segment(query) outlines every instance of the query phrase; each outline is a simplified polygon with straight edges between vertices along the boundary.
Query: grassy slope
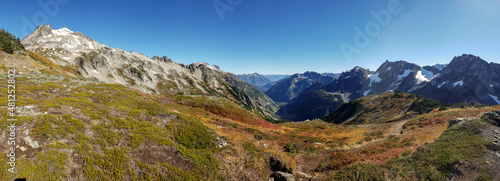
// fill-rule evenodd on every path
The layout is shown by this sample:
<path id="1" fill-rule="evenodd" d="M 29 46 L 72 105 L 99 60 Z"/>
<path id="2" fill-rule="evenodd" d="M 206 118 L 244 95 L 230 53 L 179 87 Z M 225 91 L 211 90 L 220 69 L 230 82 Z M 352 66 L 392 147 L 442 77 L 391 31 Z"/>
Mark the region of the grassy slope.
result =
<path id="1" fill-rule="evenodd" d="M 19 133 L 18 142 L 23 142 L 21 137 L 29 136 L 40 143 L 41 148 L 33 149 L 24 143 L 20 145 L 29 149 L 25 152 L 18 151 L 18 171 L 16 175 L 10 174 L 3 167 L 0 173 L 2 178 L 11 179 L 18 177 L 24 177 L 30 180 L 51 179 L 57 180 L 69 177 L 111 180 L 133 179 L 176 180 L 222 179 L 226 177 L 231 178 L 236 171 L 223 173 L 231 166 L 221 162 L 231 150 L 243 155 L 250 155 L 247 159 L 255 159 L 264 166 L 266 157 L 247 152 L 244 147 L 256 147 L 246 139 L 242 142 L 234 141 L 222 149 L 216 147 L 218 136 L 213 130 L 224 124 L 246 130 L 280 130 L 278 126 L 269 123 L 253 113 L 224 98 L 196 96 L 171 96 L 175 101 L 168 104 L 159 100 L 165 97 L 143 94 L 119 85 L 103 84 L 65 76 L 65 69 L 54 64 L 49 60 L 35 54 L 31 54 L 22 60 L 35 63 L 40 71 L 56 74 L 28 74 L 29 70 L 22 69 L 24 75 L 17 78 L 16 87 L 19 110 L 28 105 L 36 108 L 24 108 L 33 111 L 30 115 L 18 117 L 17 125 L 23 125 Z M 160 161 L 167 156 L 161 157 L 156 163 L 137 154 L 154 151 L 154 149 L 168 149 L 179 151 L 181 160 L 187 160 L 184 165 L 176 165 L 176 161 Z M 6 131 L 6 109 L 1 109 L 0 131 Z M 6 102 L 7 84 L 1 84 L 0 101 Z M 253 172 L 246 175 L 265 173 L 265 167 L 258 167 L 254 165 L 247 165 L 255 168 Z M 21 64 L 7 64 L 3 67 L 16 67 L 21 70 Z M 4 161 L 8 158 L 3 155 L 0 159 Z M 253 133 L 248 133 L 248 137 L 253 137 Z M 164 119 L 165 115 L 174 118 Z M 186 164 L 191 168 L 183 168 Z M 245 169 L 239 168 L 240 172 Z"/>
<path id="2" fill-rule="evenodd" d="M 407 173 L 402 170 L 398 170 L 393 173 L 384 170 L 384 164 L 403 155 L 407 157 L 420 147 L 434 142 L 447 128 L 448 120 L 460 117 L 480 117 L 483 112 L 500 109 L 500 106 L 469 108 L 454 108 L 441 111 L 435 108 L 425 110 L 423 115 L 411 110 L 403 114 L 401 110 L 409 109 L 413 102 L 424 103 L 428 103 L 425 99 L 407 94 L 386 94 L 378 96 L 369 96 L 363 99 L 372 99 L 362 103 L 368 103 L 368 107 L 372 106 L 376 109 L 363 109 L 363 113 L 357 116 L 364 119 L 352 119 L 354 120 L 366 120 L 356 123 L 333 125 L 318 120 L 308 122 L 279 124 L 290 133 L 306 136 L 320 140 L 323 144 L 315 147 L 320 148 L 309 159 L 320 160 L 320 164 L 316 165 L 316 175 L 338 173 L 334 178 L 344 180 L 371 179 L 367 177 L 353 177 L 353 175 L 365 174 L 365 176 L 378 172 L 382 175 L 395 174 L 400 176 Z M 450 137 L 474 142 L 480 139 L 475 135 L 471 135 L 466 131 L 458 130 Z M 446 149 L 450 145 L 438 144 L 434 148 L 438 150 Z M 465 154 L 454 158 L 469 158 L 469 152 L 463 152 Z M 455 141 L 459 142 L 462 140 L 453 140 L 448 142 L 453 145 Z M 392 107 L 396 109 L 384 110 L 384 107 Z M 461 152 L 461 150 L 451 150 L 451 152 Z M 296 164 L 307 164 L 304 162 Z M 393 179 L 403 179 L 401 178 L 389 178 Z M 446 175 L 447 171 L 441 174 Z M 414 174 L 412 178 L 417 178 Z M 410 100 L 403 100 L 405 98 Z"/>
<path id="3" fill-rule="evenodd" d="M 456 125 L 447 130 L 440 136 L 438 141 L 420 147 L 412 154 L 408 151 L 401 156 L 379 165 L 369 163 L 354 165 L 341 170 L 329 178 L 332 180 L 444 180 L 450 176 L 458 173 L 457 168 L 468 163 L 467 168 L 479 173 L 468 179 L 490 180 L 494 180 L 495 173 L 494 168 L 489 167 L 484 158 L 488 148 L 492 144 L 484 140 L 481 134 L 481 127 L 488 123 L 481 120 L 474 120 L 462 125 Z M 471 173 L 461 173 L 465 175 Z"/>
<path id="4" fill-rule="evenodd" d="M 293 121 L 303 121 L 309 119 L 313 119 L 322 117 L 332 112 L 338 108 L 341 107 L 344 102 L 340 95 L 334 95 L 330 93 L 326 92 L 322 90 L 311 90 L 313 91 L 304 92 L 298 97 L 292 100 L 291 102 L 280 109 L 277 114 L 280 114 L 283 118 L 292 120 Z"/>
<path id="5" fill-rule="evenodd" d="M 60 82 L 51 82 L 39 83 L 32 80 L 18 79 L 19 105 L 35 105 L 48 114 L 31 117 L 21 117 L 18 125 L 25 125 L 30 132 L 29 135 L 43 145 L 41 150 L 36 150 L 35 155 L 24 157 L 19 160 L 18 176 L 34 179 L 47 178 L 59 179 L 67 177 L 71 161 L 82 165 L 82 171 L 70 173 L 93 179 L 176 179 L 207 179 L 267 177 L 271 173 L 267 166 L 268 156 L 277 156 L 289 163 L 292 168 L 302 164 L 298 158 L 309 155 L 322 160 L 316 169 L 321 174 L 327 174 L 330 169 L 341 170 L 357 164 L 368 164 L 375 167 L 393 158 L 410 153 L 426 142 L 432 142 L 447 128 L 446 120 L 455 117 L 475 116 L 486 110 L 472 108 L 466 109 L 451 109 L 444 111 L 436 111 L 411 118 L 403 127 L 403 134 L 386 140 L 391 135 L 390 128 L 395 123 L 386 123 L 354 125 L 336 125 L 320 121 L 313 121 L 297 123 L 271 124 L 245 109 L 223 98 L 202 96 L 169 96 L 173 102 L 167 103 L 160 101 L 166 97 L 138 93 L 119 85 L 72 82 L 69 78 Z M 146 159 L 138 157 L 134 151 L 151 145 L 161 147 L 173 147 L 194 165 L 189 169 L 184 169 L 173 163 L 165 162 L 151 163 Z M 216 148 L 216 135 L 229 142 L 229 146 L 222 148 Z M 157 116 L 161 114 L 177 115 L 171 122 L 164 122 Z M 59 110 L 69 107 L 73 109 L 67 114 Z M 48 167 L 47 162 L 55 164 L 59 169 Z M 361 160 L 341 160 L 346 158 L 364 158 Z M 369 145 L 378 140 L 384 140 L 374 145 Z M 86 134 L 90 129 L 94 134 Z M 1 92 L 7 92 L 3 86 Z M 5 128 L 4 121 L 0 128 Z"/>
<path id="6" fill-rule="evenodd" d="M 394 179 L 442 177 L 448 175 L 447 166 L 458 158 L 478 159 L 482 151 L 462 152 L 458 147 L 447 149 L 457 141 L 464 146 L 481 146 L 476 133 L 466 131 L 470 128 L 453 128 L 441 135 L 447 128 L 447 120 L 459 117 L 479 116 L 483 112 L 496 109 L 500 107 L 468 108 L 453 108 L 442 111 L 435 110 L 421 115 L 410 112 L 411 116 L 406 116 L 400 112 L 412 102 L 393 94 L 379 96 L 383 101 L 372 103 L 379 104 L 360 119 L 362 124 L 346 125 L 336 125 L 318 120 L 296 123 L 270 124 L 255 114 L 224 98 L 207 96 L 153 95 L 143 94 L 119 85 L 103 84 L 62 76 L 58 72 L 57 76 L 48 74 L 30 75 L 30 79 L 19 78 L 17 84 L 18 106 L 33 105 L 38 107 L 32 110 L 40 115 L 19 117 L 18 125 L 24 125 L 18 135 L 23 137 L 28 136 L 39 142 L 42 148 L 34 149 L 24 143 L 20 145 L 29 149 L 25 152 L 18 152 L 18 175 L 12 175 L 6 172 L 5 164 L 0 166 L 0 178 L 26 177 L 30 180 L 76 178 L 123 180 L 130 179 L 172 180 L 229 179 L 235 180 L 265 178 L 271 174 L 268 161 L 270 156 L 276 156 L 284 160 L 297 176 L 299 165 L 302 171 L 320 178 L 356 179 L 394 175 Z M 428 155 L 461 153 L 443 160 Z M 6 85 L 2 83 L 0 101 L 6 102 Z M 5 108 L 1 113 L 0 130 L 5 131 Z M 179 155 L 144 155 L 144 153 L 179 153 Z M 403 133 L 393 137 L 395 126 L 399 126 Z M 36 65 L 50 72 L 49 63 Z M 221 140 L 229 143 L 226 147 L 218 148 Z M 418 165 L 435 165 L 426 170 Z M 440 136 L 443 141 L 432 143 Z M 7 157 L 1 156 L 0 161 L 6 161 Z M 173 160 L 165 159 L 168 157 L 178 158 Z M 55 70 L 65 70 L 56 66 Z M 424 171 L 416 173 L 415 169 Z M 27 129 L 28 135 L 23 134 Z"/>
<path id="7" fill-rule="evenodd" d="M 323 118 L 325 121 L 340 124 L 361 124 L 374 123 L 393 122 L 403 120 L 422 113 L 429 112 L 438 107 L 439 107 L 439 103 L 430 99 L 423 97 L 400 92 L 396 93 L 388 93 L 380 95 L 372 95 L 360 98 L 354 101 L 345 104 L 333 113 Z"/>
<path id="8" fill-rule="evenodd" d="M 76 171 L 70 174 L 83 175 L 91 180 L 100 179 L 127 179 L 153 177 L 159 179 L 165 179 L 181 177 L 197 177 L 202 175 L 207 178 L 217 178 L 222 177 L 217 173 L 219 165 L 212 155 L 216 150 L 211 132 L 195 118 L 173 113 L 161 106 L 144 98 L 139 94 L 122 86 L 106 84 L 88 84 L 79 86 L 78 83 L 68 81 L 39 83 L 23 79 L 18 79 L 17 88 L 19 92 L 18 97 L 26 99 L 18 102 L 18 107 L 25 105 L 35 105 L 43 112 L 49 112 L 38 116 L 21 117 L 17 124 L 27 128 L 20 131 L 28 131 L 30 137 L 42 144 L 42 150 L 36 150 L 36 156 L 20 157 L 17 177 L 25 177 L 30 180 L 49 179 L 61 179 L 67 177 L 65 169 L 51 169 L 45 166 L 45 158 L 59 160 L 55 166 L 63 168 L 70 162 L 76 162 L 82 166 L 82 172 Z M 158 147 L 171 146 L 180 151 L 184 157 L 190 159 L 196 167 L 191 170 L 183 170 L 173 167 L 167 163 L 145 164 L 145 160 L 137 159 L 132 152 L 148 143 Z M 173 114 L 179 117 L 162 126 L 157 126 L 162 121 L 154 117 L 161 114 Z M 6 118 L 6 113 L 3 109 L 2 118 Z M 7 92 L 4 85 L 1 92 Z M 5 126 L 5 120 L 2 124 L 2 131 Z M 158 175 L 154 172 L 166 173 Z M 2 175 L 14 176 L 4 173 Z"/>

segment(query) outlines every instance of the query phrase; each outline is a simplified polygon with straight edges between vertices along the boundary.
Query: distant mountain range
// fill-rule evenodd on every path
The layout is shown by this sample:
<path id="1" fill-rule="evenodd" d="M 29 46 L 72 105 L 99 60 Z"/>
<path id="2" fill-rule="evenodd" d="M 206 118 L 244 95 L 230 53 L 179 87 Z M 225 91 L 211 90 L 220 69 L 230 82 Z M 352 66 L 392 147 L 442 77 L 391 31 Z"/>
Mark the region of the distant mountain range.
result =
<path id="1" fill-rule="evenodd" d="M 488 63 L 479 57 L 473 55 L 465 54 L 454 58 L 449 64 L 439 64 L 432 66 L 427 66 L 421 67 L 415 64 L 404 61 L 385 62 L 374 72 L 360 67 L 356 67 L 348 71 L 344 72 L 336 79 L 330 83 L 318 82 L 313 83 L 312 79 L 307 83 L 303 83 L 298 80 L 299 76 L 295 76 L 296 81 L 288 80 L 288 84 L 277 84 L 265 93 L 275 101 L 280 102 L 288 102 L 289 104 L 282 106 L 278 113 L 282 118 L 297 121 L 308 119 L 320 118 L 339 108 L 339 102 L 348 102 L 364 96 L 382 94 L 388 92 L 394 92 L 399 91 L 421 95 L 434 99 L 443 104 L 465 102 L 497 105 L 495 104 L 500 104 L 499 95 L 500 97 L 500 65 L 495 63 Z"/>
<path id="2" fill-rule="evenodd" d="M 315 83 L 328 84 L 335 80 L 335 78 L 326 75 L 322 75 L 318 73 L 309 71 L 302 74 L 295 74 L 287 77 L 277 82 L 270 88 L 265 93 L 272 99 L 276 102 L 288 102 L 296 97 L 310 86 Z"/>
<path id="3" fill-rule="evenodd" d="M 267 91 L 275 82 L 274 82 L 270 80 L 264 75 L 258 74 L 259 73 L 254 73 L 252 74 L 242 74 L 236 75 L 239 79 L 245 82 L 249 83 L 253 85 L 263 92 Z"/>
<path id="4" fill-rule="evenodd" d="M 282 74 L 263 74 L 253 73 L 251 74 L 240 74 L 236 75 L 238 78 L 244 81 L 253 85 L 263 92 L 265 92 L 275 85 L 278 82 L 292 75 Z M 340 75 L 340 73 L 322 73 L 319 75 L 330 76 L 328 77 L 338 78 Z"/>
<path id="5" fill-rule="evenodd" d="M 336 110 L 344 103 L 362 96 L 357 90 L 361 89 L 365 80 L 366 83 L 366 77 L 370 74 L 369 70 L 356 67 L 354 69 L 342 73 L 338 79 L 333 78 L 332 82 L 325 84 L 326 83 L 317 82 L 307 87 L 288 103 L 288 104 L 281 107 L 277 114 L 284 119 L 295 121 L 302 121 L 308 119 L 320 118 Z M 269 95 L 268 92 L 265 93 Z"/>
<path id="6" fill-rule="evenodd" d="M 263 75 L 261 75 L 257 73 L 252 73 L 254 74 L 242 74 L 236 75 L 239 79 L 246 82 L 251 84 L 255 86 L 261 86 L 273 82 Z"/>
<path id="7" fill-rule="evenodd" d="M 272 82 L 275 82 L 280 80 L 288 76 L 291 76 L 288 74 L 262 74 L 262 76 L 266 77 L 268 79 Z"/>

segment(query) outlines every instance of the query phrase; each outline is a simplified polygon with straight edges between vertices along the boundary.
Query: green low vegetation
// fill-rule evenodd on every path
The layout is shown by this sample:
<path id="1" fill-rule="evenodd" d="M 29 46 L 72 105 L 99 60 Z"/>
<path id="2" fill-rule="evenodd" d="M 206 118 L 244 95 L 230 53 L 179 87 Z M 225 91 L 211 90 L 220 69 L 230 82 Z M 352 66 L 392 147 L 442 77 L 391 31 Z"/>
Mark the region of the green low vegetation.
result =
<path id="1" fill-rule="evenodd" d="M 466 124 L 454 126 L 444 132 L 436 142 L 422 146 L 411 155 L 407 152 L 400 157 L 392 159 L 382 165 L 366 164 L 358 164 L 344 168 L 336 167 L 339 171 L 328 179 L 333 180 L 444 180 L 451 175 L 458 174 L 455 167 L 461 164 L 468 164 L 469 169 L 477 169 L 480 173 L 477 179 L 482 180 L 495 180 L 491 177 L 493 169 L 488 167 L 485 163 L 484 156 L 491 144 L 483 139 L 481 132 L 481 127 L 488 123 L 480 120 L 475 120 Z"/>
<path id="2" fill-rule="evenodd" d="M 416 96 L 418 99 L 414 101 L 408 109 L 408 111 L 413 111 L 418 113 L 419 114 L 427 113 L 435 109 L 440 107 L 441 105 L 440 103 L 432 99 L 424 97 L 420 95 L 416 95 Z"/>
<path id="3" fill-rule="evenodd" d="M 417 101 L 422 101 L 423 97 L 416 96 L 412 94 L 408 94 L 401 92 L 394 93 L 387 93 L 380 95 L 372 95 L 360 98 L 343 105 L 333 113 L 322 118 L 324 121 L 339 124 L 357 124 L 376 123 L 393 122 L 403 119 L 409 115 L 405 115 L 411 103 Z M 420 108 L 421 104 L 414 106 Z M 416 114 L 410 111 L 409 114 Z M 426 106 L 427 101 L 424 102 Z"/>
<path id="4" fill-rule="evenodd" d="M 196 118 L 173 113 L 157 102 L 146 97 L 121 85 L 109 84 L 97 84 L 89 83 L 80 85 L 73 81 L 53 82 L 49 81 L 42 83 L 25 80 L 17 83 L 18 88 L 19 106 L 26 105 L 34 105 L 47 114 L 31 117 L 19 117 L 18 125 L 29 124 L 33 125 L 29 133 L 32 139 L 42 141 L 49 144 L 42 147 L 43 151 L 37 152 L 36 156 L 19 158 L 18 174 L 14 175 L 7 172 L 2 163 L 0 173 L 1 178 L 14 179 L 14 176 L 27 178 L 29 180 L 61 180 L 67 178 L 66 166 L 69 162 L 68 150 L 74 150 L 73 161 L 80 160 L 83 167 L 75 174 L 81 174 L 90 180 L 220 180 L 224 178 L 218 173 L 220 165 L 219 161 L 213 156 L 217 151 L 214 139 L 215 135 Z M 192 169 L 183 170 L 174 166 L 167 162 L 148 163 L 135 155 L 137 149 L 145 149 L 144 145 L 151 145 L 157 147 L 169 146 L 180 152 L 182 156 L 194 165 Z M 163 123 L 155 117 L 161 114 L 175 114 L 177 118 Z M 3 155 L 0 159 L 4 161 L 8 158 Z M 2 109 L 2 116 L 6 116 L 6 111 Z M 7 122 L 2 121 L 2 126 Z"/>

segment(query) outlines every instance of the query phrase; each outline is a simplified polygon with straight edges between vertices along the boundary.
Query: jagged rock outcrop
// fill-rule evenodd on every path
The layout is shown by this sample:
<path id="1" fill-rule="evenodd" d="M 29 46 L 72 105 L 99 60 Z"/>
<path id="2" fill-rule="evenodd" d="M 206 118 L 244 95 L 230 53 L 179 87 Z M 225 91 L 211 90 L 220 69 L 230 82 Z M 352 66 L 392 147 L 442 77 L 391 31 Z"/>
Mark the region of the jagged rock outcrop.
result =
<path id="1" fill-rule="evenodd" d="M 160 62 L 169 63 L 173 63 L 173 61 L 169 58 L 165 56 L 161 57 L 156 56 L 152 57 L 153 60 L 162 61 Z"/>

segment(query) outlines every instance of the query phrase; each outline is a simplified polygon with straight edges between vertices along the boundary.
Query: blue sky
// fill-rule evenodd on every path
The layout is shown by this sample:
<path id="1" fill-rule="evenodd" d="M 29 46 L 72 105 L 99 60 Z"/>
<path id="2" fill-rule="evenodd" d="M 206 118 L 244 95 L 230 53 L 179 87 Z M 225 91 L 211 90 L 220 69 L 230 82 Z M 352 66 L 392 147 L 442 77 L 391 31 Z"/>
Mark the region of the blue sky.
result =
<path id="1" fill-rule="evenodd" d="M 442 0 L 438 1 L 424 0 L 275 0 L 209 0 L 205 1 L 183 0 L 158 0 L 142 1 L 120 0 L 39 0 L 35 1 L 3 0 L 0 7 L 0 27 L 6 29 L 20 37 L 26 36 L 25 32 L 34 30 L 26 24 L 50 24 L 55 28 L 67 27 L 75 32 L 80 31 L 96 41 L 109 46 L 145 54 L 151 57 L 155 55 L 168 57 L 180 63 L 206 62 L 220 66 L 222 70 L 236 73 L 293 74 L 307 71 L 328 72 L 340 72 L 359 66 L 374 70 L 386 60 L 404 60 L 421 65 L 432 65 L 438 63 L 448 63 L 453 57 L 466 53 L 475 54 L 489 62 L 500 62 L 500 0 Z M 51 4 L 45 8 L 37 2 Z M 214 7 L 214 1 L 221 10 Z"/>

